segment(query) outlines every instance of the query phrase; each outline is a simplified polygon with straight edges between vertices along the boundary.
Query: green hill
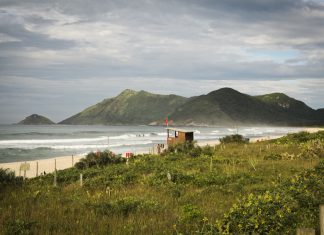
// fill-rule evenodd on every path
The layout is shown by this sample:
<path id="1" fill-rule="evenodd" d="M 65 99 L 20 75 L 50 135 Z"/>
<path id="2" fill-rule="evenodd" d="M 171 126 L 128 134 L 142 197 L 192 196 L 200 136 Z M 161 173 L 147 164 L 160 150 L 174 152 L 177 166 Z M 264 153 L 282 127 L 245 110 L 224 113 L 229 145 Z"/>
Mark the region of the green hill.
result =
<path id="1" fill-rule="evenodd" d="M 175 108 L 184 103 L 188 99 L 183 97 L 174 95 L 159 95 L 150 93 L 143 91 L 139 91 L 139 92 L 127 89 L 116 97 L 104 100 L 101 102 L 88 108 L 81 112 L 59 123 L 62 124 L 112 124 L 116 125 L 121 124 L 141 124 L 162 123 L 166 116 L 173 112 Z"/>
<path id="2" fill-rule="evenodd" d="M 258 96 L 255 97 L 257 98 L 268 104 L 273 106 L 279 110 L 283 112 L 285 112 L 291 116 L 300 117 L 298 118 L 306 119 L 306 120 L 310 118 L 315 115 L 314 114 L 315 110 L 307 106 L 304 102 L 297 100 L 294 99 L 282 93 L 273 93 L 264 95 Z"/>
<path id="3" fill-rule="evenodd" d="M 43 116 L 37 114 L 33 114 L 27 117 L 23 120 L 18 123 L 18 124 L 27 125 L 48 125 L 55 124 L 54 122 L 47 118 Z"/>
<path id="4" fill-rule="evenodd" d="M 222 88 L 205 95 L 199 96 L 192 99 L 177 108 L 174 113 L 172 113 L 171 117 L 177 124 L 208 124 L 217 125 L 240 124 L 265 124 L 288 125 L 310 125 L 324 123 L 324 118 L 320 116 L 317 112 L 306 105 L 302 102 L 289 97 L 280 93 L 276 93 L 260 96 L 250 96 L 239 92 L 230 88 Z"/>
<path id="5" fill-rule="evenodd" d="M 252 96 L 242 93 L 230 88 L 223 88 L 204 95 L 189 98 L 173 95 L 162 95 L 154 94 L 143 91 L 126 90 L 116 97 L 104 100 L 61 122 L 60 124 L 106 124 L 110 125 L 137 124 L 163 124 L 166 116 L 168 116 L 178 125 L 250 125 L 258 124 L 263 125 L 320 125 L 324 124 L 324 116 L 322 110 L 315 110 L 309 107 L 304 103 L 281 93 L 275 93 L 258 96 Z"/>

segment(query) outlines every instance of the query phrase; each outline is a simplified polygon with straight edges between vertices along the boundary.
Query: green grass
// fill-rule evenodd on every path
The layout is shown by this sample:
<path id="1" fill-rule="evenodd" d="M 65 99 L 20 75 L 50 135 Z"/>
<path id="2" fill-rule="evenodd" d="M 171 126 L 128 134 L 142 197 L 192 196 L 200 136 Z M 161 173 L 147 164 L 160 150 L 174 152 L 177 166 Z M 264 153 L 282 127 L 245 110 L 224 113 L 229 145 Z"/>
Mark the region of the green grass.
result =
<path id="1" fill-rule="evenodd" d="M 58 171 L 58 186 L 53 188 L 53 174 L 27 180 L 24 184 L 0 183 L 0 234 L 181 234 L 190 234 L 197 233 L 204 234 L 245 233 L 257 232 L 261 233 L 288 234 L 293 233 L 298 225 L 317 228 L 318 216 L 316 209 L 320 203 L 324 203 L 323 178 L 323 133 L 311 134 L 305 139 L 304 132 L 302 138 L 288 136 L 280 140 L 247 144 L 228 144 L 202 148 L 190 146 L 181 146 L 163 155 L 138 155 L 131 159 L 128 165 L 123 162 L 103 166 L 95 164 L 82 170 L 74 168 Z M 270 155 L 287 155 L 296 157 L 275 159 L 266 158 Z M 84 185 L 79 187 L 79 173 L 83 173 Z M 281 212 L 282 208 L 290 208 L 291 214 Z M 264 211 L 263 217 L 257 215 L 259 209 Z M 312 142 L 318 141 L 315 151 Z M 283 223 L 276 227 L 272 223 Z M 299 157 L 309 153 L 309 157 Z"/>

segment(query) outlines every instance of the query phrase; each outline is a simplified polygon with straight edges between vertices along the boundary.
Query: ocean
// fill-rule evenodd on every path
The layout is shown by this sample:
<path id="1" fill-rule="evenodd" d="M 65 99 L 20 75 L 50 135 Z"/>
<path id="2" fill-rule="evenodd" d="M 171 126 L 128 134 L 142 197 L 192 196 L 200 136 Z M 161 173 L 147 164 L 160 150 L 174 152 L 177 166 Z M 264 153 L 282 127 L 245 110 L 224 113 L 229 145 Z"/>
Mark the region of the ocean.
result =
<path id="1" fill-rule="evenodd" d="M 24 125 L 0 125 L 0 163 L 23 161 L 51 158 L 61 156 L 76 155 L 85 154 L 91 151 L 104 150 L 108 149 L 116 153 L 137 152 L 148 151 L 154 144 L 165 143 L 167 134 L 165 128 L 161 126 L 107 126 L 97 125 L 93 126 L 83 125 L 48 125 L 44 126 Z M 288 133 L 301 131 L 303 128 L 285 127 L 240 127 L 236 128 L 232 127 L 183 127 L 185 129 L 194 131 L 194 137 L 198 142 L 216 140 L 227 135 L 238 133 L 248 138 L 267 136 L 271 137 Z"/>

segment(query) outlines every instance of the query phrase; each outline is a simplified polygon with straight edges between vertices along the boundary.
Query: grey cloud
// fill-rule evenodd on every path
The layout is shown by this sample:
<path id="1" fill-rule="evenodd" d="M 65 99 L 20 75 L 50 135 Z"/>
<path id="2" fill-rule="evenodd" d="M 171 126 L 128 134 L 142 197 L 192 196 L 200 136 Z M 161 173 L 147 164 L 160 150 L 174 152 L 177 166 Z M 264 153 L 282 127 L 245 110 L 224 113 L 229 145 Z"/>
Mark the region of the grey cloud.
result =
<path id="1" fill-rule="evenodd" d="M 17 49 L 25 47 L 34 47 L 46 49 L 56 49 L 54 50 L 63 49 L 67 49 L 72 47 L 75 45 L 74 42 L 67 40 L 61 40 L 50 38 L 46 34 L 37 33 L 27 29 L 24 24 L 20 22 L 12 15 L 6 12 L 2 12 L 0 16 L 1 16 L 0 27 L 0 32 L 14 38 L 18 39 L 18 41 L 0 43 L 0 49 L 4 50 L 7 49 Z"/>
<path id="2" fill-rule="evenodd" d="M 58 0 L 0 0 L 0 35 L 6 35 L 17 40 L 0 40 L 0 90 L 3 98 L 8 97 L 12 98 L 11 105 L 19 105 L 18 99 L 13 99 L 18 93 L 26 97 L 30 105 L 34 104 L 47 110 L 33 94 L 42 97 L 58 111 L 63 100 L 69 100 L 62 110 L 62 116 L 56 118 L 63 118 L 99 100 L 116 94 L 125 88 L 145 89 L 150 91 L 166 93 L 172 92 L 189 95 L 195 91 L 199 94 L 211 88 L 215 89 L 221 86 L 233 86 L 237 89 L 246 92 L 257 90 L 257 85 L 264 94 L 267 88 L 272 91 L 286 91 L 297 98 L 306 99 L 315 107 L 323 106 L 321 91 L 305 85 L 308 79 L 310 84 L 316 81 L 316 87 L 323 88 L 324 70 L 324 1 L 286 0 L 229 0 L 223 1 L 201 0 L 174 0 L 170 1 L 146 0 L 131 1 L 125 0 L 78 0 L 74 1 Z M 32 89 L 22 80 L 28 77 L 34 78 L 44 86 Z M 290 83 L 282 80 L 296 81 L 295 92 L 282 85 Z M 15 81 L 21 81 L 21 85 L 5 83 L 16 76 Z M 89 102 L 79 100 L 86 95 Z M 56 89 L 49 89 L 45 86 L 56 87 Z M 65 85 L 58 86 L 57 82 Z M 4 108 L 4 102 L 0 107 Z"/>

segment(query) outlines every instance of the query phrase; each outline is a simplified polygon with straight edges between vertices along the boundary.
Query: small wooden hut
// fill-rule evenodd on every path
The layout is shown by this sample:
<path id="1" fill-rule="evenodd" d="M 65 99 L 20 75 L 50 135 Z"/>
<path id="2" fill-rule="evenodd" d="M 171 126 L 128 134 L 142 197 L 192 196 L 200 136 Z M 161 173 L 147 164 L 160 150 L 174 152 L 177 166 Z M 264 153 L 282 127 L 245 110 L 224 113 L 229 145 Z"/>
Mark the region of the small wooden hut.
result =
<path id="1" fill-rule="evenodd" d="M 194 132 L 176 128 L 166 128 L 167 132 L 167 145 L 169 146 L 173 146 L 177 144 L 181 144 L 186 142 L 188 141 L 190 142 L 194 140 Z"/>

